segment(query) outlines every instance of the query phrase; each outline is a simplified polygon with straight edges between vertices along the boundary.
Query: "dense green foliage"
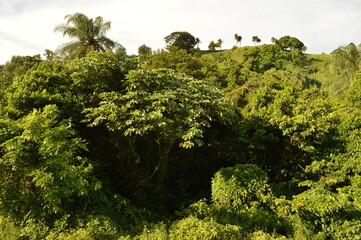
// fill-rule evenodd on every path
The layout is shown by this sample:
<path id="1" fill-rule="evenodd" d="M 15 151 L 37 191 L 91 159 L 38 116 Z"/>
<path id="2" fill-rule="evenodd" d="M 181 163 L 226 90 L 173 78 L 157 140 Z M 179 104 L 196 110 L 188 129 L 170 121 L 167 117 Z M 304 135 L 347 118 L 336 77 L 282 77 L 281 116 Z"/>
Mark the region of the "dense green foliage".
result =
<path id="1" fill-rule="evenodd" d="M 188 52 L 196 46 L 199 41 L 200 40 L 196 38 L 191 34 L 187 32 L 181 32 L 177 31 L 179 32 L 174 32 L 164 38 L 164 40 L 166 44 L 177 48 L 178 49 L 183 49 L 188 51 Z"/>
<path id="2" fill-rule="evenodd" d="M 146 45 L 139 49 L 139 56 L 125 56 L 110 52 L 93 51 L 73 60 L 66 58 L 15 57 L 1 68 L 0 117 L 0 238 L 5 239 L 361 239 L 361 92 L 360 53 L 354 43 L 338 49 L 331 54 L 307 55 L 303 53 L 305 46 L 296 38 L 288 36 L 273 40 L 276 44 L 235 48 L 222 51 L 188 51 L 196 45 L 195 38 L 180 31 L 167 36 L 167 43 L 176 47 L 152 53 Z M 235 34 L 235 41 L 240 42 L 242 38 Z"/>

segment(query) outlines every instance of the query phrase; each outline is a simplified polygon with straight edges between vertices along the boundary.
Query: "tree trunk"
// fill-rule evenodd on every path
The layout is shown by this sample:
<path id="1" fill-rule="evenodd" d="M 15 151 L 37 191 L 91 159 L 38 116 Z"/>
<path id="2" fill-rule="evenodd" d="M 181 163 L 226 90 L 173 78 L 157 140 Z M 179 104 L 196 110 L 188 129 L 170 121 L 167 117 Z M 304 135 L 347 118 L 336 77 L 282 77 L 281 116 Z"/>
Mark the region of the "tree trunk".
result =
<path id="1" fill-rule="evenodd" d="M 173 145 L 173 142 L 175 141 L 170 141 L 167 143 L 163 143 L 159 140 L 156 140 L 156 141 L 158 145 L 158 150 L 159 160 L 157 165 L 154 169 L 152 173 L 148 178 L 148 181 L 152 179 L 157 173 L 158 175 L 158 182 L 163 184 L 164 180 L 165 175 L 166 177 L 168 163 L 169 159 L 169 153 Z"/>

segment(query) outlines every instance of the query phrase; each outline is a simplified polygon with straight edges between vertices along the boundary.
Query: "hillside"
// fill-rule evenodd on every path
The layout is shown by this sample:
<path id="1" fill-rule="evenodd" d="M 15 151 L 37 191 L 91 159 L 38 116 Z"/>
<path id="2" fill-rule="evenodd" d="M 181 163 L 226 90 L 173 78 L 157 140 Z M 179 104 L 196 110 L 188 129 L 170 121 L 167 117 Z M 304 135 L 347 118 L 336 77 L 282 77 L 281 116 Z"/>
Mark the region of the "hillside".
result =
<path id="1" fill-rule="evenodd" d="M 5 239 L 361 239 L 361 91 L 360 54 L 354 44 L 335 50 L 332 54 L 308 55 L 303 52 L 304 47 L 273 45 L 239 47 L 221 51 L 186 50 L 175 48 L 133 56 L 108 52 L 91 51 L 83 57 L 74 59 L 53 57 L 43 60 L 38 56 L 15 56 L 1 68 L 0 114 L 0 238 Z"/>

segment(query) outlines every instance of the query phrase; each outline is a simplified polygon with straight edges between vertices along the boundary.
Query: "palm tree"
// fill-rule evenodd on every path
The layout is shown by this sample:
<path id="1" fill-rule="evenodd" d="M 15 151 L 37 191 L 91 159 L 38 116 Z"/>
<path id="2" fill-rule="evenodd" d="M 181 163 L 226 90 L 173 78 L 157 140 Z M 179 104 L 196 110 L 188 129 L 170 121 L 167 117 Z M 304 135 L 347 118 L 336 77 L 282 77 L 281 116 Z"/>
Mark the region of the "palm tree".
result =
<path id="1" fill-rule="evenodd" d="M 57 51 L 62 55 L 64 55 L 70 58 L 83 57 L 88 53 L 92 51 L 96 51 L 101 52 L 111 51 L 116 49 L 122 47 L 119 43 L 113 41 L 105 36 L 106 32 L 111 29 L 111 23 L 108 21 L 104 22 L 103 18 L 99 16 L 94 19 L 88 17 L 81 13 L 76 13 L 72 15 L 66 15 L 65 18 L 67 20 L 66 24 L 61 24 L 55 27 L 54 32 L 62 32 L 64 37 L 66 35 L 71 38 L 76 40 L 63 44 Z"/>
<path id="2" fill-rule="evenodd" d="M 260 44 L 261 43 L 261 39 L 257 36 L 253 36 L 252 39 L 252 43 L 253 41 L 255 45 L 257 43 Z"/>
<path id="3" fill-rule="evenodd" d="M 278 39 L 277 39 L 274 37 L 272 37 L 271 40 L 272 43 L 277 44 L 278 43 Z"/>
<path id="4" fill-rule="evenodd" d="M 199 38 L 195 38 L 195 42 L 198 49 L 199 47 L 199 45 L 201 42 Z"/>
<path id="5" fill-rule="evenodd" d="M 240 36 L 237 34 L 235 34 L 234 37 L 238 45 L 239 42 L 239 47 L 241 47 L 241 44 L 242 36 Z"/>
<path id="6" fill-rule="evenodd" d="M 261 41 L 261 39 L 259 37 L 256 42 L 260 45 Z"/>
<path id="7" fill-rule="evenodd" d="M 223 40 L 219 39 L 218 40 L 216 44 L 218 48 L 219 46 L 220 51 L 221 49 L 221 47 L 223 43 Z"/>

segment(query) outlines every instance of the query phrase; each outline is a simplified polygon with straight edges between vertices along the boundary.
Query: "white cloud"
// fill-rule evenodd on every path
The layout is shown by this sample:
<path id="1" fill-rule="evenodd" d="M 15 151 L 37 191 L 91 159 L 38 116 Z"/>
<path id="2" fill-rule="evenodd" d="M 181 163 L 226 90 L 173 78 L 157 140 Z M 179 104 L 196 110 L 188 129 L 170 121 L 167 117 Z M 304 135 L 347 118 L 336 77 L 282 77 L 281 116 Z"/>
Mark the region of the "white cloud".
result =
<path id="1" fill-rule="evenodd" d="M 0 39 L 3 40 L 10 42 L 11 42 L 16 45 L 23 48 L 30 49 L 38 51 L 42 50 L 43 48 L 42 46 L 32 43 L 31 43 L 27 41 L 10 34 L 3 32 L 0 31 Z"/>

